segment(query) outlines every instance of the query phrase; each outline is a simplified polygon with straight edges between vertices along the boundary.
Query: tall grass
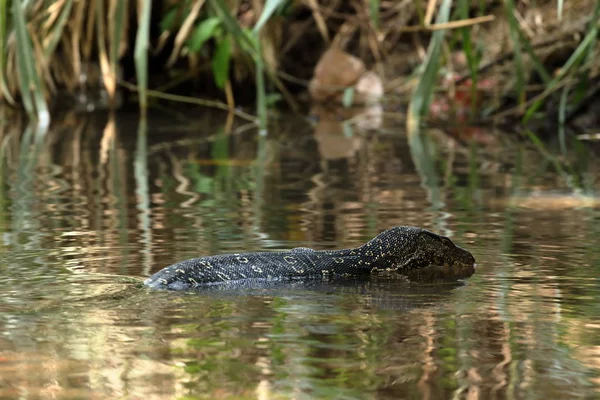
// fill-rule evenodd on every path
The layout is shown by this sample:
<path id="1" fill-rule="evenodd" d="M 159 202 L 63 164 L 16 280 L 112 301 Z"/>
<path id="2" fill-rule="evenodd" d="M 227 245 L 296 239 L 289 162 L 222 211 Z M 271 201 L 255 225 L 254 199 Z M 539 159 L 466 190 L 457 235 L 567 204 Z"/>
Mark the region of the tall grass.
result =
<path id="1" fill-rule="evenodd" d="M 591 16 L 582 28 L 570 25 L 567 20 L 576 4 L 559 0 L 555 4 L 557 27 L 544 27 L 550 32 L 565 32 L 565 45 L 580 33 L 582 38 L 559 70 L 551 71 L 546 62 L 549 45 L 539 41 L 523 17 L 537 5 L 511 0 L 501 2 L 457 0 L 429 0 L 424 10 L 419 3 L 410 4 L 373 0 L 351 3 L 351 13 L 334 1 L 293 2 L 289 0 L 270 0 L 247 2 L 236 0 L 190 0 L 185 2 L 109 0 L 74 1 L 70 0 L 0 0 L 0 97 L 5 103 L 22 105 L 31 117 L 47 122 L 50 103 L 60 91 L 74 92 L 82 85 L 81 78 L 92 64 L 100 73 L 100 85 L 104 86 L 113 106 L 118 86 L 132 88 L 129 82 L 120 82 L 120 64 L 125 56 L 134 60 L 136 86 L 141 112 L 150 106 L 149 97 L 158 96 L 174 100 L 183 98 L 153 91 L 149 86 L 149 53 L 170 50 L 165 62 L 175 84 L 193 78 L 201 71 L 212 73 L 216 87 L 222 91 L 228 111 L 238 112 L 233 86 L 249 78 L 254 81 L 256 105 L 256 121 L 264 133 L 267 127 L 269 90 L 280 91 L 290 105 L 296 105 L 279 76 L 280 58 L 286 56 L 280 34 L 294 22 L 292 10 L 310 6 L 313 20 L 300 31 L 294 31 L 295 43 L 302 43 L 301 37 L 316 32 L 326 40 L 336 28 L 337 20 L 346 13 L 348 23 L 357 25 L 359 38 L 356 52 L 380 61 L 383 54 L 393 55 L 394 44 L 385 41 L 396 40 L 405 44 L 412 41 L 427 43 L 427 53 L 417 70 L 418 81 L 410 100 L 408 122 L 415 127 L 428 114 L 434 93 L 440 90 L 440 72 L 453 71 L 463 75 L 459 83 L 470 80 L 472 111 L 477 111 L 478 85 L 489 77 L 489 70 L 498 75 L 505 74 L 509 79 L 498 79 L 494 96 L 503 98 L 493 104 L 515 104 L 508 110 L 487 106 L 493 117 L 508 115 L 522 117 L 525 122 L 537 116 L 539 111 L 557 91 L 561 91 L 561 121 L 568 119 L 568 109 L 585 97 L 586 83 L 600 75 L 593 58 L 598 52 L 597 38 L 600 1 L 583 0 L 577 4 L 589 4 Z M 484 41 L 479 34 L 483 23 L 505 24 L 509 46 L 508 53 L 491 56 Z M 462 51 L 466 61 L 464 66 L 453 66 L 450 55 Z M 542 89 L 532 89 L 530 85 L 534 76 L 542 82 Z M 159 26 L 160 36 L 151 37 L 151 26 Z M 159 16 L 152 12 L 153 5 L 164 12 Z M 198 99 L 209 105 L 210 99 Z"/>
<path id="2" fill-rule="evenodd" d="M 410 102 L 407 119 L 407 124 L 409 133 L 418 131 L 418 126 L 420 122 L 421 116 L 427 113 L 437 78 L 437 73 L 439 66 L 440 56 L 445 30 L 435 30 L 431 38 L 426 58 L 421 67 L 422 73 Z M 449 21 L 451 0 L 443 0 L 436 20 L 436 24 L 446 23 Z"/>
<path id="3" fill-rule="evenodd" d="M 445 60 L 439 49 L 446 47 L 448 55 L 458 50 L 463 53 L 466 61 L 459 84 L 469 80 L 468 88 L 461 89 L 471 91 L 472 113 L 484 121 L 486 117 L 482 112 L 477 113 L 476 106 L 480 96 L 477 92 L 480 81 L 491 78 L 495 83 L 496 104 L 510 104 L 511 98 L 515 105 L 500 110 L 491 104 L 487 106 L 491 111 L 489 118 L 521 117 L 525 123 L 539 115 L 538 111 L 552 99 L 555 92 L 562 90 L 560 98 L 557 123 L 566 123 L 567 108 L 575 106 L 584 97 L 585 83 L 600 76 L 600 70 L 593 61 L 599 50 L 596 42 L 598 34 L 598 21 L 600 17 L 600 2 L 588 1 L 591 17 L 585 25 L 570 24 L 544 28 L 556 38 L 556 42 L 549 41 L 547 36 L 535 36 L 523 17 L 524 13 L 535 6 L 525 6 L 516 0 L 503 0 L 502 13 L 504 17 L 500 22 L 506 24 L 511 53 L 502 54 L 496 59 L 491 59 L 485 48 L 493 43 L 482 41 L 474 32 L 472 25 L 459 28 L 460 37 L 447 35 L 453 39 L 448 41 L 438 29 L 458 27 L 470 19 L 475 20 L 489 14 L 492 3 L 480 0 L 479 15 L 473 16 L 472 2 L 465 0 L 457 0 L 457 10 L 450 16 L 445 13 L 449 2 L 429 0 L 422 28 L 432 31 L 427 54 L 419 68 L 419 79 L 411 98 L 407 121 L 410 131 L 417 131 L 415 127 L 421 119 L 429 113 L 430 97 L 441 85 L 439 70 L 454 71 L 449 56 Z M 562 66 L 553 71 L 549 70 L 545 60 L 560 47 L 562 40 L 567 50 L 572 32 L 584 32 L 582 39 Z M 557 21 L 561 22 L 566 4 L 560 0 L 557 4 Z M 533 89 L 532 81 L 535 77 L 541 81 L 541 89 Z M 427 24 L 433 14 L 437 12 L 437 19 L 434 25 Z M 543 17 L 547 20 L 552 20 L 545 10 Z M 454 91 L 456 87 L 452 86 L 444 90 Z"/>
<path id="4" fill-rule="evenodd" d="M 7 84 L 6 77 L 7 72 L 6 69 L 6 59 L 7 61 L 6 53 L 7 49 L 6 45 L 6 41 L 8 30 L 7 31 L 8 13 L 8 5 L 6 0 L 0 0 L 0 89 L 2 98 L 12 104 L 14 101 Z"/>
<path id="5" fill-rule="evenodd" d="M 580 79 L 589 80 L 590 67 L 595 63 L 594 57 L 598 52 L 597 46 L 598 26 L 598 21 L 600 17 L 600 2 L 597 2 L 592 15 L 587 34 L 579 45 L 560 69 L 554 78 L 548 82 L 544 91 L 540 94 L 536 100 L 527 110 L 524 116 L 524 122 L 529 121 L 537 110 L 542 106 L 544 101 L 548 95 L 556 91 L 569 75 L 580 75 L 575 79 Z"/>
<path id="6" fill-rule="evenodd" d="M 145 113 L 147 106 L 148 63 L 149 36 L 150 32 L 150 21 L 152 2 L 151 0 L 143 0 L 142 7 L 136 39 L 135 50 L 135 63 L 140 99 L 140 108 L 143 114 Z"/>
<path id="7" fill-rule="evenodd" d="M 29 115 L 37 117 L 43 126 L 49 123 L 49 114 L 39 73 L 36 67 L 36 59 L 31 40 L 27 31 L 25 12 L 21 2 L 13 1 L 12 6 L 13 25 L 15 29 L 18 71 L 18 76 L 21 89 L 21 95 L 26 109 Z"/>
<path id="8" fill-rule="evenodd" d="M 50 0 L 9 2 L 0 0 L 0 93 L 3 100 L 13 103 L 16 96 L 31 117 L 47 119 L 48 108 L 47 103 L 62 87 L 72 90 L 79 85 L 78 80 L 88 63 L 97 63 L 102 82 L 110 97 L 114 98 L 119 76 L 119 62 L 128 46 L 133 48 L 139 104 L 143 113 L 148 106 L 148 57 L 151 46 L 150 35 L 153 2 L 149 0 L 134 2 L 116 0 L 81 2 L 70 0 L 55 2 Z M 276 74 L 273 66 L 266 62 L 262 52 L 262 44 L 273 39 L 264 33 L 264 28 L 279 10 L 287 4 L 289 0 L 266 0 L 253 28 L 248 30 L 234 17 L 240 5 L 222 0 L 197 0 L 189 2 L 171 3 L 164 16 L 161 25 L 165 30 L 161 38 L 175 37 L 175 45 L 169 63 L 172 67 L 178 59 L 198 60 L 214 46 L 211 63 L 216 85 L 226 92 L 230 111 L 235 107 L 231 93 L 230 74 L 233 58 L 249 56 L 255 70 L 257 94 L 257 114 L 260 127 L 266 130 L 267 112 L 265 73 L 279 87 L 283 87 Z M 133 47 L 127 42 L 128 14 L 132 9 L 137 13 L 137 31 Z M 14 74 L 18 79 L 18 85 L 8 85 Z M 177 16 L 187 16 L 183 22 L 177 22 Z"/>
<path id="9" fill-rule="evenodd" d="M 522 104 L 525 100 L 525 69 L 522 55 L 518 22 L 515 16 L 515 4 L 514 0 L 505 0 L 506 17 L 509 24 L 510 38 L 512 43 L 514 55 L 514 61 L 516 72 L 516 89 L 518 96 L 518 102 Z"/>

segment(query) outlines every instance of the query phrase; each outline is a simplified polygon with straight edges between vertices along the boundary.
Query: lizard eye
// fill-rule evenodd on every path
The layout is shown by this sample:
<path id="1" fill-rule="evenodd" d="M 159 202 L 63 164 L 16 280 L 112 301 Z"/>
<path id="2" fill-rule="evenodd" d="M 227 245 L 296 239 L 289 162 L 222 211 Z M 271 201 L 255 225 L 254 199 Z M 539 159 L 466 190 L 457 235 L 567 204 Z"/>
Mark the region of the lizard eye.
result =
<path id="1" fill-rule="evenodd" d="M 452 247 L 454 246 L 453 242 L 448 238 L 447 237 L 438 235 L 428 231 L 424 230 L 423 233 L 424 233 L 434 239 L 434 240 L 438 241 L 447 246 Z"/>
<path id="2" fill-rule="evenodd" d="M 453 246 L 453 243 L 449 238 L 445 237 L 441 237 L 441 242 L 446 245 L 449 246 Z"/>

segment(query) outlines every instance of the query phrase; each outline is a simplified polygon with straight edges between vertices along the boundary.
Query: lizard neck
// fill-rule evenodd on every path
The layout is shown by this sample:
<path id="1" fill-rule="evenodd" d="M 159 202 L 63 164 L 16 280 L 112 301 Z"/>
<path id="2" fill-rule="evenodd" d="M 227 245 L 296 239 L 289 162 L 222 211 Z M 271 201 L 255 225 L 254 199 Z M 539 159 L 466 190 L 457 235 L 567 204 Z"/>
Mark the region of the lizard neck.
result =
<path id="1" fill-rule="evenodd" d="M 353 250 L 360 255 L 361 259 L 368 263 L 374 267 L 389 267 L 398 264 L 402 264 L 413 257 L 415 252 L 411 245 L 411 236 L 412 232 L 408 231 L 402 231 L 398 229 L 392 229 L 382 233 L 358 248 Z"/>
<path id="2" fill-rule="evenodd" d="M 371 268 L 385 264 L 388 257 L 388 251 L 385 247 L 374 244 L 369 245 L 367 244 L 355 248 L 330 251 L 324 251 L 325 255 L 332 258 L 340 263 L 349 264 L 359 267 Z"/>

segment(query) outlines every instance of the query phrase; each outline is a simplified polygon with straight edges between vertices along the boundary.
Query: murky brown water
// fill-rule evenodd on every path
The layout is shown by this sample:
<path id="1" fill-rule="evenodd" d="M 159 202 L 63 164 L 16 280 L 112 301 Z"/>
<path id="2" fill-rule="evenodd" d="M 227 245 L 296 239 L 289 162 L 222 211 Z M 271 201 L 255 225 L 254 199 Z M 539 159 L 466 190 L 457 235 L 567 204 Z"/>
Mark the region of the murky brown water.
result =
<path id="1" fill-rule="evenodd" d="M 434 129 L 422 140 L 408 141 L 401 124 L 386 122 L 375 132 L 365 133 L 333 122 L 315 127 L 297 118 L 282 118 L 266 138 L 257 138 L 256 132 L 235 123 L 229 133 L 225 119 L 210 113 L 191 120 L 176 115 L 152 116 L 144 127 L 133 116 L 106 123 L 101 117 L 70 117 L 46 133 L 16 124 L 2 125 L 0 160 L 0 398 L 221 398 L 294 399 L 600 398 L 600 216 L 596 197 L 600 165 L 584 147 L 567 142 L 567 155 L 551 158 L 538 148 L 484 131 L 483 146 L 453 141 Z M 472 251 L 479 263 L 475 275 L 463 281 L 439 283 L 378 279 L 301 283 L 265 288 L 184 293 L 160 292 L 140 288 L 130 277 L 144 277 L 170 263 L 195 256 L 238 251 L 272 250 L 303 246 L 324 249 L 356 246 L 392 225 L 420 225 L 445 234 Z M 545 149 L 551 154 L 559 154 L 558 146 Z"/>

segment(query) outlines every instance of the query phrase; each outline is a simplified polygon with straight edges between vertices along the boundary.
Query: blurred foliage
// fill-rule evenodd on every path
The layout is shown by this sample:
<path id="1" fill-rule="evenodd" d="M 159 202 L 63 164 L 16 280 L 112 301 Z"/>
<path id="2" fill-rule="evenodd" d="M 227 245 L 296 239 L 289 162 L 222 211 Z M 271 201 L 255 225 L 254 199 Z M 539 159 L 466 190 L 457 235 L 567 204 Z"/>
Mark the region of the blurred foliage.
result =
<path id="1" fill-rule="evenodd" d="M 424 116 L 435 112 L 435 101 L 441 91 L 450 101 L 443 108 L 450 113 L 468 107 L 470 119 L 491 120 L 522 117 L 526 121 L 539 116 L 544 107 L 560 111 L 560 122 L 567 120 L 598 90 L 599 66 L 594 62 L 598 52 L 598 26 L 600 3 L 593 0 L 573 2 L 543 0 L 532 3 L 519 0 L 492 1 L 438 0 L 403 2 L 317 0 L 249 0 L 123 1 L 24 0 L 18 1 L 0 1 L 0 96 L 5 103 L 22 105 L 31 117 L 48 120 L 49 104 L 62 92 L 75 96 L 84 89 L 105 91 L 106 107 L 117 107 L 120 83 L 135 83 L 141 110 L 149 106 L 147 98 L 155 95 L 148 86 L 164 91 L 190 81 L 199 86 L 199 75 L 212 75 L 215 88 L 222 92 L 229 110 L 235 110 L 234 92 L 254 90 L 259 124 L 265 129 L 271 92 L 279 93 L 294 108 L 295 102 L 288 89 L 295 84 L 305 87 L 319 54 L 331 46 L 340 46 L 357 55 L 386 77 L 386 102 L 411 102 L 409 119 L 416 123 Z M 214 97 L 207 86 L 199 90 Z M 130 71 L 123 71 L 129 63 L 135 67 Z M 322 44 L 315 48 L 315 38 Z M 153 83 L 155 74 L 162 76 Z"/>

